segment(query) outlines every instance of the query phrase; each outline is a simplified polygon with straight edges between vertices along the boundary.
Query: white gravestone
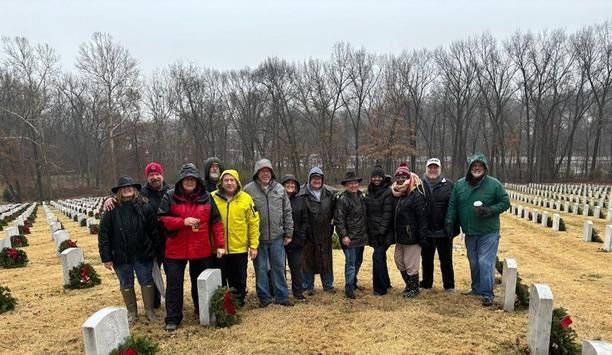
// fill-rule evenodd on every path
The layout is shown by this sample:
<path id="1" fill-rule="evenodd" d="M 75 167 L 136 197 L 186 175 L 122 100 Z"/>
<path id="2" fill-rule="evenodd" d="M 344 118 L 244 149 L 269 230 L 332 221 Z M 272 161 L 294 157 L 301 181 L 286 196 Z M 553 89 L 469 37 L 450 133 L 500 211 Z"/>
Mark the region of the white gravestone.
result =
<path id="1" fill-rule="evenodd" d="M 586 221 L 584 222 L 583 233 L 583 240 L 589 242 L 592 240 L 592 233 L 593 225 L 592 221 Z"/>
<path id="2" fill-rule="evenodd" d="M 96 312 L 83 323 L 82 328 L 84 339 L 86 355 L 106 355 L 123 342 L 129 337 L 129 329 L 127 312 L 127 308 L 117 307 L 106 307 Z"/>
<path id="3" fill-rule="evenodd" d="M 593 208 L 593 214 L 594 218 L 598 219 L 601 218 L 601 208 L 598 206 L 597 206 Z"/>
<path id="4" fill-rule="evenodd" d="M 210 310 L 210 304 L 213 295 L 217 288 L 222 285 L 221 280 L 221 269 L 206 269 L 198 276 L 197 280 L 198 294 L 199 314 L 200 324 L 206 326 L 214 324 L 215 320 Z"/>
<path id="5" fill-rule="evenodd" d="M 583 208 L 583 212 L 582 215 L 585 216 L 589 216 L 589 204 L 585 204 Z"/>
<path id="6" fill-rule="evenodd" d="M 574 205 L 573 213 L 576 215 L 580 214 L 579 213 L 579 203 L 576 202 Z"/>
<path id="7" fill-rule="evenodd" d="M 60 222 L 54 222 L 50 224 L 51 231 L 52 233 L 57 232 L 55 231 L 61 230 L 61 226 Z"/>
<path id="8" fill-rule="evenodd" d="M 612 251 L 612 225 L 606 225 L 605 232 L 605 236 L 603 249 L 609 252 Z"/>
<path id="9" fill-rule="evenodd" d="M 90 225 L 94 225 L 98 224 L 96 219 L 93 217 L 89 217 L 91 218 L 87 218 L 86 222 L 86 226 L 89 227 Z"/>
<path id="10" fill-rule="evenodd" d="M 607 221 L 612 221 L 612 207 L 610 208 L 608 208 Z"/>
<path id="11" fill-rule="evenodd" d="M 612 354 L 612 344 L 605 341 L 597 340 L 589 340 L 583 342 L 582 349 L 582 355 L 608 355 Z"/>
<path id="12" fill-rule="evenodd" d="M 66 240 L 70 239 L 69 234 L 66 230 L 60 230 L 53 233 L 53 238 L 55 246 L 56 254 L 59 255 L 59 253 L 58 249 L 61 243 Z"/>
<path id="13" fill-rule="evenodd" d="M 532 217 L 532 221 L 533 223 L 537 223 L 537 219 L 539 214 L 539 212 L 536 208 L 533 212 Z"/>
<path id="14" fill-rule="evenodd" d="M 555 231 L 559 231 L 560 227 L 560 215 L 557 213 L 556 212 L 553 216 L 553 220 L 552 229 Z"/>
<path id="15" fill-rule="evenodd" d="M 542 284 L 532 284 L 530 287 L 530 300 L 528 322 L 528 347 L 531 355 L 547 355 L 549 350 L 553 305 L 553 295 L 551 290 L 548 285 Z"/>
<path id="16" fill-rule="evenodd" d="M 18 236 L 19 234 L 19 232 L 18 227 L 11 227 L 7 228 L 6 234 L 8 239 L 9 237 L 9 240 L 11 236 Z"/>
<path id="17" fill-rule="evenodd" d="M 548 227 L 548 218 L 549 212 L 545 211 L 542 214 L 541 225 L 545 227 Z"/>
<path id="18" fill-rule="evenodd" d="M 502 284 L 502 303 L 506 312 L 514 312 L 514 305 L 516 297 L 517 271 L 518 266 L 516 260 L 511 258 L 506 258 L 503 263 Z"/>
<path id="19" fill-rule="evenodd" d="M 12 243 L 10 237 L 8 237 L 6 238 L 0 239 L 0 251 L 5 248 L 12 248 Z"/>
<path id="20" fill-rule="evenodd" d="M 64 285 L 68 285 L 70 282 L 69 271 L 76 266 L 83 262 L 84 262 L 83 251 L 79 248 L 68 248 L 61 253 L 60 256 L 63 271 Z"/>

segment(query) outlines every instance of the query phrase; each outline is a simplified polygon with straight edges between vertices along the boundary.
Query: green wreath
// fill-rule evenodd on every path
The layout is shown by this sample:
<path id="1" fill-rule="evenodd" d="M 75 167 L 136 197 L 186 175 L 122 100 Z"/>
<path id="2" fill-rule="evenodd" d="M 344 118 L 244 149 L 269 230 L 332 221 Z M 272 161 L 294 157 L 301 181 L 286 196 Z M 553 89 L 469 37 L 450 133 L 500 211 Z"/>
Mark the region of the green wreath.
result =
<path id="1" fill-rule="evenodd" d="M 67 239 L 60 243 L 59 248 L 58 246 L 58 251 L 60 254 L 65 250 L 69 248 L 76 248 L 78 247 L 76 241 L 72 241 L 71 239 Z"/>
<path id="2" fill-rule="evenodd" d="M 4 268 L 14 268 L 23 267 L 27 265 L 28 261 L 27 254 L 23 250 L 12 248 L 4 248 L 0 253 L 0 265 Z"/>
<path id="3" fill-rule="evenodd" d="M 89 227 L 90 234 L 98 234 L 99 230 L 99 226 L 96 224 L 90 224 Z"/>
<path id="4" fill-rule="evenodd" d="M 79 289 L 90 288 L 95 286 L 101 284 L 101 280 L 98 274 L 93 267 L 93 266 L 87 263 L 81 263 L 69 270 L 69 284 L 64 286 L 65 288 L 74 289 Z"/>
<path id="5" fill-rule="evenodd" d="M 15 298 L 11 296 L 10 290 L 8 287 L 4 287 L 0 286 L 0 314 L 4 313 L 15 308 L 16 303 L 17 303 Z"/>
<path id="6" fill-rule="evenodd" d="M 11 244 L 15 247 L 24 247 L 29 246 L 29 243 L 27 237 L 24 235 L 14 235 L 12 236 L 11 237 Z"/>
<path id="7" fill-rule="evenodd" d="M 240 323 L 241 319 L 240 315 L 238 314 L 238 310 L 240 307 L 237 299 L 230 288 L 219 286 L 214 293 L 211 300 L 211 311 L 216 320 L 215 325 L 218 327 L 228 327 Z"/>
<path id="8" fill-rule="evenodd" d="M 561 307 L 553 309 L 549 350 L 550 354 L 581 354 L 581 346 L 576 340 L 577 335 L 574 329 L 569 327 L 572 322 L 565 309 Z"/>
<path id="9" fill-rule="evenodd" d="M 156 354 L 159 350 L 158 344 L 153 342 L 146 337 L 134 336 L 130 336 L 116 348 L 111 351 L 110 355 L 152 355 Z"/>

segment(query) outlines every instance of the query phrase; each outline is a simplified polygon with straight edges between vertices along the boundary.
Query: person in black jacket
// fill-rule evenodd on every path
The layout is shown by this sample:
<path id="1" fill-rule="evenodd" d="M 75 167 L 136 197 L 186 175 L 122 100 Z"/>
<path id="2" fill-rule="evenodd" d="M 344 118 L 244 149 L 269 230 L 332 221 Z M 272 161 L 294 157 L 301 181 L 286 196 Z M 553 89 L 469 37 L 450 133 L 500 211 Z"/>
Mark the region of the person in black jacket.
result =
<path id="1" fill-rule="evenodd" d="M 419 294 L 419 269 L 421 249 L 428 232 L 428 225 L 425 207 L 425 200 L 422 182 L 417 175 L 409 172 L 407 163 L 402 163 L 397 169 L 395 175 L 395 181 L 391 188 L 393 195 L 396 199 L 396 204 L 394 217 L 395 239 L 396 244 L 394 259 L 405 283 L 404 297 L 413 297 Z"/>
<path id="2" fill-rule="evenodd" d="M 347 189 L 338 196 L 334 218 L 334 224 L 345 255 L 345 294 L 347 298 L 354 299 L 355 297 L 354 291 L 356 287 L 357 277 L 363 258 L 364 247 L 368 241 L 368 234 L 366 197 L 359 189 L 359 183 L 362 179 L 356 176 L 354 172 L 349 171 L 341 182 Z"/>
<path id="3" fill-rule="evenodd" d="M 141 198 L 139 191 L 141 186 L 133 182 L 129 176 L 119 178 L 117 185 L 111 189 L 115 195 L 118 205 L 113 210 L 105 212 L 101 219 L 98 237 L 99 254 L 105 267 L 110 270 L 115 270 L 120 283 L 120 288 L 128 313 L 129 320 L 134 323 L 138 317 L 137 306 L 134 285 L 134 273 L 136 273 L 141 289 L 146 316 L 151 321 L 157 321 L 153 307 L 154 299 L 154 286 L 152 274 L 153 260 L 156 253 L 155 247 L 157 243 L 158 233 L 156 212 Z"/>
<path id="4" fill-rule="evenodd" d="M 387 265 L 386 253 L 392 243 L 394 238 L 392 224 L 394 205 L 394 199 L 390 188 L 391 182 L 391 176 L 385 176 L 383 168 L 377 164 L 373 169 L 371 175 L 371 180 L 368 186 L 367 193 L 367 214 L 369 245 L 373 247 L 374 251 L 372 256 L 373 266 L 373 287 L 375 295 L 384 295 L 391 286 Z"/>
<path id="5" fill-rule="evenodd" d="M 425 241 L 427 245 L 421 252 L 423 273 L 423 278 L 420 283 L 420 287 L 426 289 L 431 289 L 433 285 L 434 261 L 434 256 L 437 249 L 444 288 L 447 292 L 453 292 L 455 287 L 453 264 L 452 260 L 453 244 L 452 237 L 458 235 L 458 225 L 455 226 L 452 235 L 447 235 L 444 222 L 447 212 L 450 196 L 454 186 L 453 182 L 442 175 L 440 160 L 436 158 L 432 158 L 427 161 L 425 174 L 422 180 L 424 182 L 426 202 L 426 209 L 428 216 L 428 226 L 429 234 Z"/>
<path id="6" fill-rule="evenodd" d="M 286 254 L 291 274 L 292 290 L 292 294 L 297 300 L 302 301 L 306 300 L 303 294 L 302 254 L 304 244 L 308 231 L 309 222 L 308 221 L 308 213 L 305 202 L 298 194 L 300 187 L 298 180 L 292 175 L 285 175 L 281 181 L 290 200 L 292 209 L 292 214 L 294 225 L 293 237 L 291 242 L 285 246 Z"/>

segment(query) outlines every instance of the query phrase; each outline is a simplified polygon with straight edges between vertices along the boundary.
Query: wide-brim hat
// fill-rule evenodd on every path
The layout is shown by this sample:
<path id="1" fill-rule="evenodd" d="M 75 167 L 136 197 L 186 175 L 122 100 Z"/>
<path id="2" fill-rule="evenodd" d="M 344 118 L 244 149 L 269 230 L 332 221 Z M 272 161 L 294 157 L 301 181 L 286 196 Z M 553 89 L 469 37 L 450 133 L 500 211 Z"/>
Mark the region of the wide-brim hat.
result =
<path id="1" fill-rule="evenodd" d="M 341 179 L 341 184 L 343 185 L 346 183 L 353 181 L 361 182 L 362 180 L 362 178 L 356 176 L 355 172 L 351 171 L 348 171 L 345 175 L 345 177 L 342 181 Z"/>
<path id="2" fill-rule="evenodd" d="M 134 187 L 138 190 L 140 190 L 142 185 L 134 182 L 132 178 L 128 176 L 123 176 L 118 179 L 117 185 L 110 190 L 114 193 L 117 193 L 118 190 L 123 187 L 133 186 Z"/>

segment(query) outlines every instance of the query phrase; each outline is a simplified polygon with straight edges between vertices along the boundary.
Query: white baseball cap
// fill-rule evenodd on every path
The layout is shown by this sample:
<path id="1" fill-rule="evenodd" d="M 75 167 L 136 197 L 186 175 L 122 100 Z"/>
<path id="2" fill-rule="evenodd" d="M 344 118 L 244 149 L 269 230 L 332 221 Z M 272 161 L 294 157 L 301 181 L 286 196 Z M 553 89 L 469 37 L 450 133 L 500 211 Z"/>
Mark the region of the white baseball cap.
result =
<path id="1" fill-rule="evenodd" d="M 427 167 L 433 164 L 440 166 L 441 166 L 440 160 L 437 158 L 432 158 L 428 160 L 426 164 Z"/>

